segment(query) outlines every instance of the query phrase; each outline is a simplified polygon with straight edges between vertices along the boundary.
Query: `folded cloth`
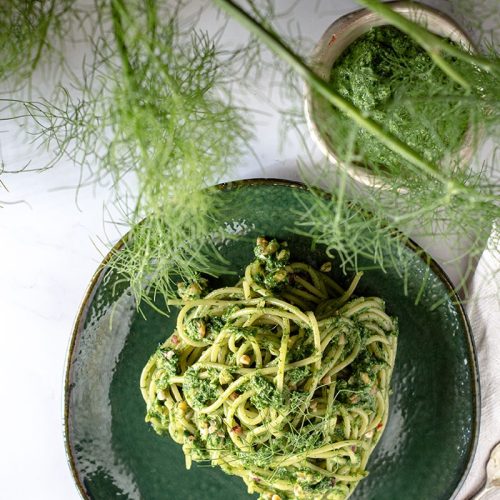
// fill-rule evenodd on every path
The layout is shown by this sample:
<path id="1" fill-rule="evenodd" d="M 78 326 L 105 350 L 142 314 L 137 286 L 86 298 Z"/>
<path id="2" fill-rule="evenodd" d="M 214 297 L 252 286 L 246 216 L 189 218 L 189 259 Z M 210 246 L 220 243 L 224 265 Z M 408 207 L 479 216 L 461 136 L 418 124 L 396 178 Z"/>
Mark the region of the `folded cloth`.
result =
<path id="1" fill-rule="evenodd" d="M 492 449 L 500 440 L 500 229 L 496 226 L 489 240 L 488 245 L 481 257 L 478 266 L 471 283 L 470 296 L 466 309 L 471 325 L 475 343 L 480 377 L 481 403 L 481 413 L 478 445 L 470 472 L 457 496 L 457 500 L 468 500 L 480 488 L 486 479 L 486 465 Z M 500 490 L 496 490 L 483 498 L 494 499 L 500 499 Z"/>

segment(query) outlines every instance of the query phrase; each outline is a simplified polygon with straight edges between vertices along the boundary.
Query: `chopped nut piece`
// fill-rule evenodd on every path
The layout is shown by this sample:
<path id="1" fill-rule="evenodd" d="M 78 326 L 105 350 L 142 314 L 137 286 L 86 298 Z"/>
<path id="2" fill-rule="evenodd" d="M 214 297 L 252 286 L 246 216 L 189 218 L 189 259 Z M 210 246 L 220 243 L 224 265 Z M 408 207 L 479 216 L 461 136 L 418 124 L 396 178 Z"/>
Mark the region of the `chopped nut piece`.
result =
<path id="1" fill-rule="evenodd" d="M 273 240 L 264 248 L 263 253 L 265 255 L 270 255 L 274 253 L 278 250 L 279 246 L 279 245 L 276 240 Z"/>
<path id="2" fill-rule="evenodd" d="M 279 269 L 274 275 L 274 277 L 275 281 L 279 283 L 284 281 L 287 277 L 287 271 L 284 269 Z"/>
<path id="3" fill-rule="evenodd" d="M 286 260 L 290 257 L 290 253 L 289 250 L 283 249 L 278 253 L 277 258 L 277 260 L 281 261 L 282 260 Z"/>
<path id="4" fill-rule="evenodd" d="M 321 381 L 322 384 L 327 385 L 331 383 L 332 381 L 331 377 L 330 375 L 326 375 Z"/>
<path id="5" fill-rule="evenodd" d="M 372 438 L 374 433 L 373 429 L 369 431 L 364 434 L 364 436 L 366 439 L 370 439 Z"/>
<path id="6" fill-rule="evenodd" d="M 198 332 L 200 337 L 203 338 L 205 337 L 206 333 L 206 326 L 204 322 L 200 322 L 198 326 Z"/>
<path id="7" fill-rule="evenodd" d="M 188 290 L 192 295 L 199 295 L 202 291 L 202 290 L 199 284 L 195 282 L 194 282 L 189 285 Z"/>
<path id="8" fill-rule="evenodd" d="M 167 400 L 166 399 L 166 395 L 164 391 L 163 390 L 159 390 L 157 393 L 157 399 L 161 401 Z"/>
<path id="9" fill-rule="evenodd" d="M 332 269 L 332 263 L 330 262 L 326 262 L 321 265 L 320 270 L 321 271 L 325 273 L 327 273 L 331 271 Z"/>
<path id="10" fill-rule="evenodd" d="M 251 358 L 247 355 L 242 355 L 239 359 L 240 364 L 245 365 L 249 365 L 251 361 Z"/>
<path id="11" fill-rule="evenodd" d="M 266 247 L 268 244 L 268 240 L 263 237 L 258 237 L 256 241 L 257 246 L 262 247 Z"/>
<path id="12" fill-rule="evenodd" d="M 275 494 L 271 497 L 271 500 L 281 500 L 281 497 L 279 495 Z"/>
<path id="13" fill-rule="evenodd" d="M 185 412 L 188 408 L 186 401 L 181 401 L 178 406 L 178 407 L 181 412 Z"/>

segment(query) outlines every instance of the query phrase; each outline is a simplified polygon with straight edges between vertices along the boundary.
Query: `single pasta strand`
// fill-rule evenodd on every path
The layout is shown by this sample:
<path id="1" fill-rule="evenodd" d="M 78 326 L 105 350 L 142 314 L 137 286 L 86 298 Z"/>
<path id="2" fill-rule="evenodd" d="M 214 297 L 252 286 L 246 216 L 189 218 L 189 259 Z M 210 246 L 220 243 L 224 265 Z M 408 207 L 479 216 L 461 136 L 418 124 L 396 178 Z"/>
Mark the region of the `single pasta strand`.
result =
<path id="1" fill-rule="evenodd" d="M 315 449 L 300 453 L 286 460 L 276 460 L 271 463 L 275 466 L 284 467 L 301 461 L 306 458 L 322 458 L 326 454 L 338 449 L 355 446 L 365 447 L 367 445 L 363 442 L 358 440 L 346 440 L 340 442 L 326 445 Z"/>
<path id="2" fill-rule="evenodd" d="M 296 276 L 295 278 L 295 282 L 300 284 L 301 285 L 307 290 L 317 297 L 317 298 L 321 300 L 325 300 L 327 298 L 327 294 L 324 290 L 324 286 L 323 289 L 320 289 L 315 286 L 311 284 L 300 276 Z M 318 284 L 323 283 L 320 281 L 318 281 Z"/>
<path id="3" fill-rule="evenodd" d="M 312 312 L 308 312 L 307 315 L 309 319 L 312 328 L 314 341 L 315 351 L 317 353 L 322 353 L 321 344 L 321 337 L 317 321 L 315 316 Z M 321 364 L 321 359 L 318 359 L 315 364 L 315 368 L 319 371 Z"/>
<path id="4" fill-rule="evenodd" d="M 286 359 L 288 344 L 290 329 L 290 324 L 289 319 L 285 318 L 282 323 L 282 334 L 280 350 L 278 365 L 277 380 L 277 387 L 280 392 L 283 391 L 284 379 L 285 371 Z"/>
<path id="5" fill-rule="evenodd" d="M 358 272 L 353 279 L 345 293 L 339 298 L 338 303 L 338 307 L 339 307 L 346 303 L 350 298 L 354 292 L 354 291 L 360 280 L 363 275 L 363 272 Z"/>

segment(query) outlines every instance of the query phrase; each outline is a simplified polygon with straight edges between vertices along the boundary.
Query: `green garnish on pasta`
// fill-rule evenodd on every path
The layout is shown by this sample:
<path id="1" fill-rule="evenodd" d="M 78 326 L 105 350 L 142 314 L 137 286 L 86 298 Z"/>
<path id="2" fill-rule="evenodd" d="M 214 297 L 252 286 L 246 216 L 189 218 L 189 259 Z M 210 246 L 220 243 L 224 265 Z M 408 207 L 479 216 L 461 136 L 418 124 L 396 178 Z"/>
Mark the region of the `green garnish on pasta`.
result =
<path id="1" fill-rule="evenodd" d="M 256 259 L 246 267 L 245 276 L 235 286 L 216 289 L 207 294 L 204 280 L 181 288 L 181 300 L 171 303 L 181 306 L 175 331 L 156 351 L 145 366 L 141 378 L 141 390 L 147 405 L 147 420 L 159 434 L 168 434 L 183 447 L 188 469 L 193 461 L 205 461 L 243 479 L 250 493 L 258 493 L 262 499 L 340 499 L 348 497 L 361 479 L 367 475 L 366 464 L 384 429 L 388 414 L 388 396 L 397 343 L 397 321 L 386 314 L 383 300 L 376 297 L 353 297 L 354 288 L 362 275 L 358 273 L 347 290 L 343 290 L 329 275 L 331 264 L 326 262 L 319 271 L 304 263 L 289 263 L 290 253 L 286 243 L 257 238 Z"/>

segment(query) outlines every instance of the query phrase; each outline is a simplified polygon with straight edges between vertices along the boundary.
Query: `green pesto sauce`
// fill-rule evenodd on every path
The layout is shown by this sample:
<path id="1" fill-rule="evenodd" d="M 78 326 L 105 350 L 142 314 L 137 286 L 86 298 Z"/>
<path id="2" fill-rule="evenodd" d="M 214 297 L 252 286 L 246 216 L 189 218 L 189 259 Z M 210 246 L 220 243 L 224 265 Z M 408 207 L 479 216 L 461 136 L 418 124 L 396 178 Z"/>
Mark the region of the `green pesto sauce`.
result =
<path id="1" fill-rule="evenodd" d="M 464 89 L 454 82 L 434 63 L 426 52 L 410 37 L 393 26 L 382 26 L 373 28 L 350 45 L 333 66 L 330 81 L 333 89 L 397 137 L 430 161 L 438 163 L 448 154 L 458 150 L 469 122 L 469 118 L 460 105 L 460 99 L 465 93 Z M 368 132 L 362 129 L 357 132 L 354 150 L 361 156 L 363 164 L 379 169 L 384 169 L 396 174 L 404 172 L 405 160 L 381 143 Z M 353 123 L 341 111 L 335 110 L 334 121 L 328 125 L 328 132 L 337 144 L 345 144 Z M 448 59 L 451 63 L 458 64 L 455 60 Z"/>

